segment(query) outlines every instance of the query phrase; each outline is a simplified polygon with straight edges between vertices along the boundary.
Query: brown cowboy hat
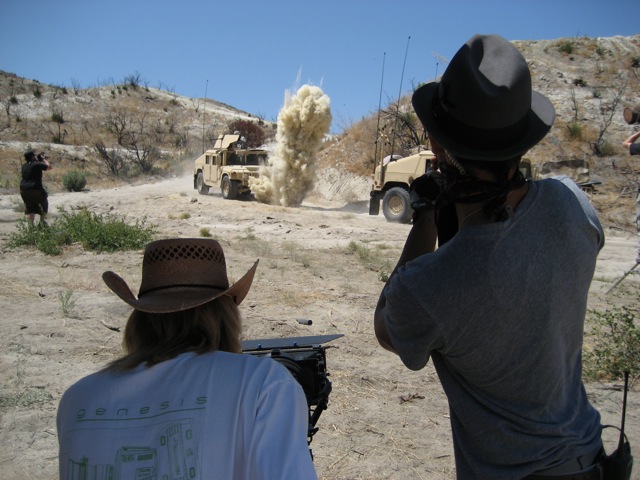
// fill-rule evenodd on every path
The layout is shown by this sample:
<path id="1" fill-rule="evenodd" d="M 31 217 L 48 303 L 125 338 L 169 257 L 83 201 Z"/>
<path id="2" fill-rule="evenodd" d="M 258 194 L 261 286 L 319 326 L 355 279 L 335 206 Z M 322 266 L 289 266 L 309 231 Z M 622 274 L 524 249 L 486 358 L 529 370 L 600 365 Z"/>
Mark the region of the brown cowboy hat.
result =
<path id="1" fill-rule="evenodd" d="M 541 94 L 532 90 L 530 70 L 522 54 L 509 42 L 500 35 L 475 35 L 458 50 L 439 81 L 423 85 L 414 92 L 412 99 L 414 109 L 425 129 L 444 149 L 463 159 L 491 161 L 503 161 L 520 156 L 540 141 L 549 132 L 555 117 L 555 110 L 550 101 Z"/>
<path id="2" fill-rule="evenodd" d="M 123 279 L 112 271 L 103 272 L 102 277 L 107 286 L 128 304 L 138 310 L 153 313 L 167 313 L 187 310 L 207 303 L 223 295 L 229 295 L 238 306 L 249 292 L 257 266 L 258 260 L 242 278 L 231 286 L 228 281 L 225 258 L 221 245 L 216 240 L 194 238 L 190 239 L 171 239 L 155 241 L 148 244 L 145 249 L 142 267 L 142 280 L 137 298 Z"/>

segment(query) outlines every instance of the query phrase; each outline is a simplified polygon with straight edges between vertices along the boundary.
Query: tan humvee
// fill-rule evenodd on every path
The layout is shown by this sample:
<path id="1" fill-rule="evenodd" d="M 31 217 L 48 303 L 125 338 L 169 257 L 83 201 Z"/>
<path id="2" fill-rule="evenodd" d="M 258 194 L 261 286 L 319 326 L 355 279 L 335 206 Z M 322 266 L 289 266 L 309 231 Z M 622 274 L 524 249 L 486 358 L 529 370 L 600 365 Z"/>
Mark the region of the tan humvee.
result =
<path id="1" fill-rule="evenodd" d="M 370 196 L 369 215 L 379 215 L 381 199 L 383 212 L 386 219 L 391 222 L 410 223 L 413 211 L 409 197 L 409 187 L 412 181 L 426 173 L 427 167 L 436 157 L 431 150 L 425 150 L 413 155 L 401 158 L 394 156 L 386 157 L 381 163 L 376 166 L 374 173 L 374 180 Z"/>
<path id="2" fill-rule="evenodd" d="M 392 222 L 407 223 L 411 221 L 413 211 L 409 196 L 409 189 L 411 182 L 425 173 L 428 167 L 435 157 L 432 151 L 425 150 L 417 154 L 402 158 L 387 157 L 375 168 L 373 185 L 370 195 L 369 215 L 379 215 L 381 199 L 383 212 L 386 219 Z M 571 161 L 570 169 L 573 174 L 568 175 L 573 178 L 583 190 L 590 191 L 601 182 L 598 181 L 589 181 L 588 164 L 580 163 L 581 169 L 577 168 Z M 520 168 L 526 179 L 534 179 L 545 178 L 540 169 L 527 158 L 522 158 Z M 549 170 L 546 176 L 562 174 L 562 171 L 550 171 L 548 166 L 545 162 L 543 170 Z M 553 166 L 558 170 L 558 166 L 567 162 L 554 162 Z M 578 177 L 576 172 L 581 173 Z"/>
<path id="3" fill-rule="evenodd" d="M 206 151 L 194 161 L 194 187 L 202 195 L 208 194 L 211 186 L 219 186 L 224 199 L 234 199 L 242 195 L 247 195 L 251 193 L 249 182 L 250 177 L 259 178 L 260 170 L 268 165 L 268 151 L 260 149 L 244 149 L 243 140 L 239 134 L 225 134 L 218 137 L 212 149 Z"/>

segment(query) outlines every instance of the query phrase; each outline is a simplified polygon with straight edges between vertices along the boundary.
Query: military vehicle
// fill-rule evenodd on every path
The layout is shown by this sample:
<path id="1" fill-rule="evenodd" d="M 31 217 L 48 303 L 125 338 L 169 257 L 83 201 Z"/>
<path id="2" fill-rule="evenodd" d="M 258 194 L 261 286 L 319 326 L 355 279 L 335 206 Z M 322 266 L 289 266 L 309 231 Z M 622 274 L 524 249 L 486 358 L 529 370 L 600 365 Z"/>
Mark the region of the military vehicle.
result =
<path id="1" fill-rule="evenodd" d="M 436 158 L 432 151 L 425 150 L 411 156 L 401 157 L 394 155 L 387 156 L 375 168 L 373 185 L 370 194 L 369 215 L 379 215 L 381 200 L 383 213 L 388 222 L 409 223 L 412 217 L 412 210 L 409 197 L 409 187 L 412 181 L 426 173 L 428 165 Z"/>
<path id="2" fill-rule="evenodd" d="M 249 183 L 249 177 L 259 178 L 261 169 L 268 166 L 268 151 L 261 149 L 249 149 L 244 147 L 244 139 L 238 134 L 223 134 L 216 139 L 213 149 L 207 150 L 194 161 L 194 188 L 202 195 L 208 194 L 211 187 L 218 185 L 224 199 L 235 199 L 243 195 L 251 194 Z"/>
<path id="3" fill-rule="evenodd" d="M 409 189 L 411 182 L 425 173 L 435 157 L 432 151 L 424 150 L 414 155 L 403 157 L 394 155 L 386 157 L 375 169 L 373 186 L 370 195 L 369 215 L 379 215 L 381 199 L 384 217 L 391 222 L 410 223 L 413 212 L 409 197 Z M 588 162 L 581 160 L 568 160 L 543 163 L 541 167 L 536 166 L 527 158 L 522 158 L 520 168 L 525 178 L 534 180 L 555 175 L 568 175 L 585 191 L 589 192 L 602 182 L 589 179 L 589 167 Z"/>

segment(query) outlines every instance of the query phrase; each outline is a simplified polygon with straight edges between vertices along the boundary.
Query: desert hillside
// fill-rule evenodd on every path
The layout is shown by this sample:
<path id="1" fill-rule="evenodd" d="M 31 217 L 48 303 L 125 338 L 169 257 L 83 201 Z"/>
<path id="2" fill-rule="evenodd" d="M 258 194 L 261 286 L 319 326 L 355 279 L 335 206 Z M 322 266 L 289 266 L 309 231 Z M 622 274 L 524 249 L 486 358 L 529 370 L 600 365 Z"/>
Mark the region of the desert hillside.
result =
<path id="1" fill-rule="evenodd" d="M 0 113 L 0 186 L 10 190 L 16 187 L 21 154 L 28 147 L 48 150 L 58 167 L 48 175 L 48 187 L 53 192 L 61 190 L 61 178 L 68 170 L 80 170 L 87 176 L 87 188 L 147 180 L 131 173 L 117 177 L 107 175 L 95 147 L 100 142 L 107 147 L 117 148 L 124 130 L 129 130 L 157 148 L 160 156 L 152 173 L 156 176 L 178 175 L 191 171 L 192 161 L 222 133 L 231 120 L 242 119 L 254 121 L 265 130 L 267 141 L 273 141 L 276 124 L 211 99 L 182 97 L 174 92 L 149 87 L 139 74 L 87 88 L 41 84 L 37 79 L 25 79 L 8 72 L 0 72 L 0 100 L 4 107 Z M 623 119 L 623 109 L 640 107 L 640 36 L 595 38 L 580 37 L 538 41 L 514 41 L 530 65 L 535 89 L 549 97 L 556 107 L 557 117 L 551 133 L 528 154 L 542 176 L 567 172 L 578 180 L 594 180 L 602 182 L 592 193 L 592 199 L 606 222 L 619 228 L 633 230 L 633 207 L 639 168 L 622 148 L 621 142 L 639 126 L 629 126 Z M 419 141 L 408 141 L 399 135 L 376 151 L 376 126 L 388 127 L 387 132 L 393 129 L 394 112 L 411 117 L 410 94 L 398 100 L 349 125 L 345 125 L 341 133 L 328 138 L 318 157 L 318 187 L 314 193 L 328 199 L 367 200 L 374 155 L 388 152 L 407 154 L 419 147 Z"/>
<path id="2" fill-rule="evenodd" d="M 640 109 L 640 35 L 628 37 L 594 38 L 583 37 L 538 41 L 518 41 L 514 43 L 523 53 L 530 67 L 534 89 L 549 97 L 556 109 L 555 125 L 545 139 L 527 154 L 542 176 L 557 174 L 568 174 L 578 181 L 594 180 L 602 182 L 590 195 L 607 224 L 631 231 L 635 229 L 634 203 L 640 167 L 621 146 L 621 142 L 637 129 L 640 125 L 628 125 L 623 119 L 624 108 Z M 376 139 L 377 114 L 346 127 L 343 134 L 328 144 L 321 154 L 321 164 L 335 166 L 340 171 L 347 171 L 362 175 L 370 175 L 373 170 L 373 157 L 376 150 L 372 139 Z M 394 108 L 406 116 L 411 116 L 410 96 L 406 96 L 396 105 L 386 106 L 381 117 L 391 130 Z M 401 137 L 395 143 L 396 153 L 409 154 L 414 144 L 403 146 Z M 391 153 L 387 147 L 385 154 Z"/>

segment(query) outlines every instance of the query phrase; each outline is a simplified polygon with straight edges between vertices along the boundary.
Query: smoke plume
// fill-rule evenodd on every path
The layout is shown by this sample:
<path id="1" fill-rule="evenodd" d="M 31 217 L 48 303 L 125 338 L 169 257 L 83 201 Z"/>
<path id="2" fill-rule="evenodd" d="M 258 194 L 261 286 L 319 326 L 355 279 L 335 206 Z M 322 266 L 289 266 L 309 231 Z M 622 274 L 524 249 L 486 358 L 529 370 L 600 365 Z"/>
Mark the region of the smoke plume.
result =
<path id="1" fill-rule="evenodd" d="M 273 154 L 269 159 L 271 167 L 258 178 L 250 180 L 250 187 L 257 199 L 264 203 L 278 204 L 284 206 L 299 206 L 314 185 L 316 168 L 316 155 L 322 144 L 323 137 L 328 133 L 332 118 L 330 110 L 330 99 L 318 86 L 302 85 L 294 95 L 286 91 L 284 105 L 279 113 L 277 121 L 276 146 Z"/>

